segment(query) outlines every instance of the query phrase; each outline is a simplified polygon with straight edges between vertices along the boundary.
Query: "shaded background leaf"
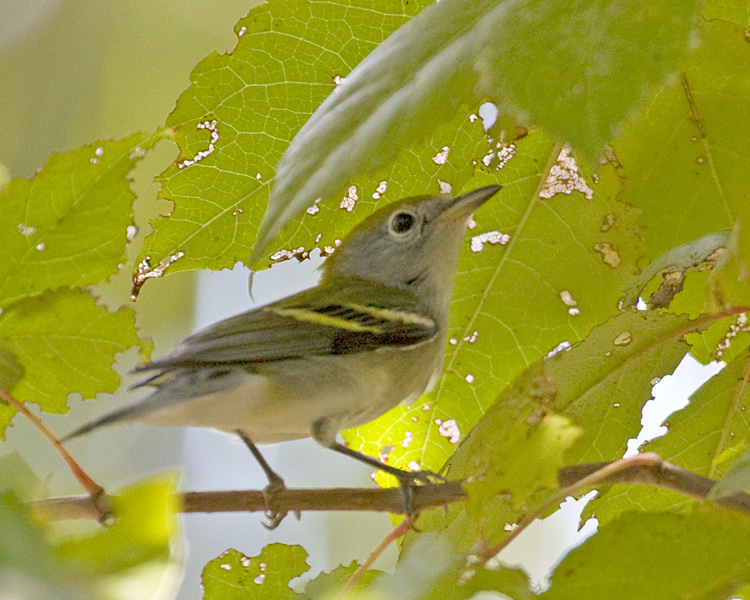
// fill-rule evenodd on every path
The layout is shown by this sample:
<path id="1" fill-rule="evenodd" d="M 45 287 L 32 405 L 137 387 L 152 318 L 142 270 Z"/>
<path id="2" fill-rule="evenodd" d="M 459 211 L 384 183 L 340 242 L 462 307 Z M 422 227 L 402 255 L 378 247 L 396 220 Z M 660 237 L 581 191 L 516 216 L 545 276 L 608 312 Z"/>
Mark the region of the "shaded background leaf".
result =
<path id="1" fill-rule="evenodd" d="M 613 145 L 619 166 L 618 171 L 628 179 L 618 199 L 641 209 L 648 228 L 646 236 L 649 260 L 678 245 L 695 240 L 703 235 L 732 227 L 741 206 L 748 201 L 746 175 L 750 170 L 750 152 L 743 142 L 750 134 L 750 50 L 741 28 L 717 20 L 700 26 L 701 45 L 690 58 L 683 75 L 659 91 Z"/>
<path id="2" fill-rule="evenodd" d="M 92 296 L 81 290 L 62 289 L 14 303 L 0 315 L 0 343 L 14 353 L 24 370 L 24 378 L 15 385 L 14 395 L 18 400 L 35 402 L 46 412 L 61 413 L 67 411 L 67 396 L 75 392 L 89 399 L 101 392 L 113 392 L 119 387 L 120 377 L 112 368 L 115 355 L 138 343 L 135 328 L 135 312 L 126 306 L 113 313 L 98 305 Z M 0 406 L 0 429 L 4 430 L 15 411 L 3 402 Z"/>
<path id="3" fill-rule="evenodd" d="M 125 260 L 126 245 L 135 233 L 127 230 L 134 224 L 132 204 L 135 197 L 129 186 L 127 175 L 148 149 L 161 139 L 161 135 L 136 134 L 122 140 L 97 142 L 67 153 L 52 155 L 43 170 L 29 180 L 16 178 L 0 191 L 0 309 L 17 300 L 66 286 L 81 287 L 103 282 L 116 272 Z"/>
<path id="4" fill-rule="evenodd" d="M 553 576 L 551 588 L 540 597 L 545 600 L 559 598 L 599 599 L 603 596 L 633 600 L 645 597 L 676 600 L 688 597 L 704 599 L 731 598 L 733 592 L 750 582 L 750 524 L 746 515 L 732 514 L 722 511 L 695 511 L 688 516 L 669 513 L 627 513 L 601 528 L 599 532 L 565 558 Z M 616 548 L 616 560 L 611 554 Z"/>

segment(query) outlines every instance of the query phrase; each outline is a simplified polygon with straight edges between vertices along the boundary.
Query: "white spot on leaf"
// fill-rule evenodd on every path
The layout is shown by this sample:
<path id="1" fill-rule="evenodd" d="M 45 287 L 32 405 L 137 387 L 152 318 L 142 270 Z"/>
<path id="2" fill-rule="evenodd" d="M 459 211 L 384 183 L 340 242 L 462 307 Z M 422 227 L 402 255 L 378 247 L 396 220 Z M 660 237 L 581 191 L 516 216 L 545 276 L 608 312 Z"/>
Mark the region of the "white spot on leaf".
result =
<path id="1" fill-rule="evenodd" d="M 450 151 L 450 146 L 443 146 L 440 152 L 439 152 L 434 156 L 432 157 L 432 161 L 437 165 L 444 165 L 447 161 L 448 156 Z"/>
<path id="2" fill-rule="evenodd" d="M 558 194 L 570 194 L 575 191 L 582 193 L 587 200 L 593 198 L 593 191 L 588 185 L 585 180 L 581 175 L 573 157 L 570 154 L 570 149 L 566 144 L 562 149 L 557 159 L 556 163 L 550 170 L 543 187 L 539 194 L 539 197 L 548 199 Z"/>
<path id="3" fill-rule="evenodd" d="M 351 186 L 348 188 L 347 195 L 340 201 L 340 208 L 349 212 L 353 211 L 359 198 L 357 194 L 357 186 Z"/>
<path id="4" fill-rule="evenodd" d="M 219 136 L 216 119 L 209 121 L 205 121 L 196 125 L 196 129 L 204 129 L 210 131 L 210 140 L 207 149 L 198 152 L 193 159 L 186 159 L 177 164 L 179 170 L 194 165 L 208 157 L 215 151 Z"/>
<path id="5" fill-rule="evenodd" d="M 451 419 L 438 423 L 438 430 L 440 435 L 448 439 L 451 444 L 456 444 L 460 441 L 461 437 L 460 429 L 455 419 Z"/>
<path id="6" fill-rule="evenodd" d="M 491 231 L 493 232 L 488 232 L 472 237 L 470 244 L 470 248 L 472 252 L 477 253 L 481 252 L 484 248 L 484 244 L 495 245 L 499 245 L 506 246 L 510 241 L 512 237 L 508 234 L 503 234 L 497 231 Z"/>

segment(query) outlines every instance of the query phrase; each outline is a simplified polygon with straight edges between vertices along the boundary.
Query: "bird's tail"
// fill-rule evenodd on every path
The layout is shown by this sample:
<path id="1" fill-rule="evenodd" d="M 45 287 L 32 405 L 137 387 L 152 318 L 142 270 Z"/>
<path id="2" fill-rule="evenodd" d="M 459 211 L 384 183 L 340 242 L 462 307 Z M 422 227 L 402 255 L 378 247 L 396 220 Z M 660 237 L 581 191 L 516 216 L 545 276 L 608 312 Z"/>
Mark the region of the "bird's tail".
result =
<path id="1" fill-rule="evenodd" d="M 114 423 L 132 421 L 136 420 L 138 416 L 144 412 L 143 408 L 138 404 L 125 407 L 105 415 L 75 430 L 59 440 L 65 442 L 89 433 L 94 430 Z"/>
<path id="2" fill-rule="evenodd" d="M 133 405 L 127 406 L 105 415 L 75 430 L 60 440 L 61 442 L 65 442 L 88 433 L 103 426 L 119 422 L 135 421 L 141 415 L 149 412 L 149 408 L 145 403 L 141 402 Z M 130 390 L 145 386 L 158 386 L 165 378 L 165 374 L 160 372 L 148 378 L 133 385 L 128 388 Z"/>

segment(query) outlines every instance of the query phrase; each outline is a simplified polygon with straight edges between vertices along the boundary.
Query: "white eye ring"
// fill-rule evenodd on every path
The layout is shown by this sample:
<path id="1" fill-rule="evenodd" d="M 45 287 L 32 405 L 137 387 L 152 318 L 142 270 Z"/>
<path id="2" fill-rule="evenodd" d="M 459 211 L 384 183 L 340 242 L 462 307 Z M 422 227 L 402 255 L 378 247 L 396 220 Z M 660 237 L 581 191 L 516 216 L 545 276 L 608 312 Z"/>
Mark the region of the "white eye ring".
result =
<path id="1" fill-rule="evenodd" d="M 399 237 L 403 236 L 414 230 L 414 228 L 418 221 L 418 216 L 414 210 L 402 207 L 393 213 L 388 221 L 389 234 Z"/>

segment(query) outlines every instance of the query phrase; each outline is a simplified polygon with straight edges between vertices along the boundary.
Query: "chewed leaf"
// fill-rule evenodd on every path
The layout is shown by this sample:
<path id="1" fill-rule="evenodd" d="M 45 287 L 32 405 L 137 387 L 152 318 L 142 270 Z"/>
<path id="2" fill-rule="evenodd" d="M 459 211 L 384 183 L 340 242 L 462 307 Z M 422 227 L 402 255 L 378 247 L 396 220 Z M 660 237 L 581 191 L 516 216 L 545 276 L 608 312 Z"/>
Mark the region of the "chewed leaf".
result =
<path id="1" fill-rule="evenodd" d="M 128 227 L 133 225 L 133 195 L 127 175 L 148 149 L 161 139 L 162 135 L 136 134 L 124 139 L 102 141 L 62 154 L 53 155 L 43 170 L 30 179 L 14 179 L 0 190 L 0 307 L 4 307 L 21 298 L 35 295 L 64 286 L 82 287 L 103 282 L 116 271 L 125 258 L 126 246 L 129 240 Z"/>
<path id="2" fill-rule="evenodd" d="M 662 275 L 664 279 L 658 291 L 649 299 L 649 305 L 655 308 L 661 308 L 669 305 L 674 292 L 681 290 L 683 281 L 688 270 L 713 265 L 726 248 L 730 238 L 730 231 L 723 231 L 708 234 L 694 241 L 683 244 L 665 253 L 653 261 L 644 269 L 623 298 L 622 302 L 623 308 L 630 308 L 635 306 L 642 291 L 651 280 L 658 275 Z"/>
<path id="3" fill-rule="evenodd" d="M 434 3 L 402 27 L 357 66 L 302 127 L 278 164 L 275 184 L 252 257 L 256 260 L 288 219 L 308 208 L 317 198 L 329 199 L 356 176 L 373 175 L 391 163 L 400 151 L 453 117 L 462 105 L 472 105 L 478 98 L 498 100 L 506 110 L 527 116 L 528 120 L 569 143 L 591 162 L 603 151 L 603 144 L 614 136 L 617 126 L 653 86 L 677 69 L 687 54 L 695 13 L 694 1 L 609 3 L 584 0 L 562 3 L 496 0 L 460 0 Z"/>
<path id="4" fill-rule="evenodd" d="M 252 598 L 260 600 L 293 599 L 304 597 L 290 589 L 288 582 L 309 570 L 309 566 L 306 562 L 307 552 L 300 545 L 287 545 L 278 543 L 266 545 L 258 556 L 249 557 L 234 549 L 229 549 L 205 565 L 202 576 L 204 591 L 203 600 L 222 600 L 226 598 Z"/>
<path id="5" fill-rule="evenodd" d="M 388 463 L 403 468 L 439 469 L 461 440 L 491 405 L 505 385 L 520 375 L 528 366 L 563 343 L 569 346 L 583 339 L 593 327 L 618 312 L 617 304 L 622 290 L 632 280 L 640 247 L 636 212 L 616 203 L 611 189 L 586 179 L 567 150 L 535 129 L 513 145 L 502 168 L 485 173 L 478 169 L 471 183 L 479 185 L 495 182 L 504 184 L 501 192 L 475 213 L 476 227 L 467 233 L 456 276 L 444 373 L 433 391 L 413 407 L 397 407 L 382 418 L 345 435 L 352 446 L 374 456 L 388 451 Z M 600 249 L 607 247 L 606 257 Z"/>
<path id="6" fill-rule="evenodd" d="M 295 133 L 348 72 L 391 33 L 427 4 L 429 0 L 385 0 L 353 6 L 350 1 L 337 0 L 321 3 L 304 0 L 260 4 L 235 25 L 239 43 L 230 54 L 210 54 L 197 65 L 191 75 L 191 85 L 183 92 L 166 124 L 176 130 L 175 140 L 181 152 L 175 163 L 160 178 L 162 189 L 159 196 L 174 203 L 172 213 L 153 220 L 154 233 L 146 239 L 138 260 L 144 271 L 167 268 L 168 272 L 190 269 L 231 267 L 236 261 L 248 262 L 277 164 Z"/>

